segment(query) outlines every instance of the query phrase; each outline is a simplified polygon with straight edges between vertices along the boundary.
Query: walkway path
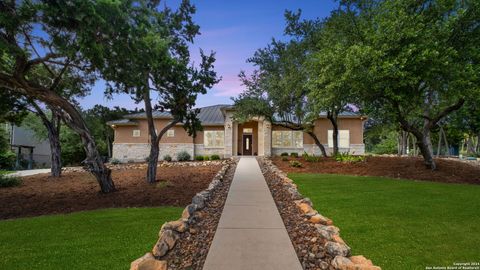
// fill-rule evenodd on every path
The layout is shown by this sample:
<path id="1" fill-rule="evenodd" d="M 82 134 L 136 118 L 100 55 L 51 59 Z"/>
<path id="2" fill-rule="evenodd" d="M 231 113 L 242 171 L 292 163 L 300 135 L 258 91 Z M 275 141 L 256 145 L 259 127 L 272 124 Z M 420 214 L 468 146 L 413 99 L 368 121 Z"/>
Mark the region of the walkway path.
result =
<path id="1" fill-rule="evenodd" d="M 242 157 L 238 164 L 218 226 L 203 269 L 208 270 L 222 270 L 226 269 L 233 270 L 239 269 L 244 270 L 253 270 L 258 269 L 267 270 L 271 269 L 280 270 L 284 269 L 293 270 L 302 269 L 299 261 L 277 208 L 257 162 L 254 157 Z"/>
<path id="2" fill-rule="evenodd" d="M 10 176 L 15 176 L 19 177 L 35 175 L 37 174 L 50 173 L 51 169 L 34 169 L 30 170 L 24 170 L 13 172 L 15 173 L 7 174 Z"/>

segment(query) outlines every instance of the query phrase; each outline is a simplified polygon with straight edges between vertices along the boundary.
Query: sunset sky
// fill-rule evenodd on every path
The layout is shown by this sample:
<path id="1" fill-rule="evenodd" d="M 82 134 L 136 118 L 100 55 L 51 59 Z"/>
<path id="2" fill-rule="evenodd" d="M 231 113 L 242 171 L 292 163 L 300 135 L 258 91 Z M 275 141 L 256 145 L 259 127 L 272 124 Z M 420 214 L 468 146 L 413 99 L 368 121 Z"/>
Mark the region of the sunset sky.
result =
<path id="1" fill-rule="evenodd" d="M 195 16 L 195 22 L 200 25 L 201 35 L 196 38 L 191 50 L 194 61 L 200 48 L 207 52 L 212 50 L 216 52 L 216 60 L 215 69 L 222 80 L 205 94 L 197 99 L 197 107 L 223 103 L 232 103 L 231 97 L 239 94 L 244 89 L 238 79 L 238 75 L 241 70 L 249 72 L 253 70 L 253 66 L 246 63 L 246 59 L 252 56 L 257 49 L 266 46 L 273 37 L 282 38 L 285 24 L 284 11 L 301 9 L 304 18 L 326 17 L 337 5 L 336 1 L 330 0 L 249 0 L 236 1 L 218 0 L 192 0 L 197 9 Z M 104 99 L 103 92 L 105 82 L 99 80 L 93 90 L 91 95 L 81 100 L 82 107 L 87 109 L 96 104 L 112 107 L 119 106 L 131 109 L 136 107 L 143 108 L 143 104 L 136 104 L 126 95 L 116 95 L 113 100 Z M 166 1 L 167 5 L 174 7 L 178 4 L 179 0 Z"/>

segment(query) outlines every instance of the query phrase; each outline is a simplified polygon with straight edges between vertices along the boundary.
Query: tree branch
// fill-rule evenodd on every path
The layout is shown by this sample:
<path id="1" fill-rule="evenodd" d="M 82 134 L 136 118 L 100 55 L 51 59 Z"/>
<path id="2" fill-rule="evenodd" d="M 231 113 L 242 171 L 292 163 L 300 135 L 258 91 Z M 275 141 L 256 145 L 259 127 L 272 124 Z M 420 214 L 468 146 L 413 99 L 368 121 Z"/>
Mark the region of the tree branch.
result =
<path id="1" fill-rule="evenodd" d="M 431 119 L 430 120 L 429 128 L 431 129 L 432 128 L 443 118 L 449 114 L 461 108 L 463 105 L 465 101 L 466 100 L 462 97 L 454 104 L 450 106 L 449 106 L 442 111 L 435 117 Z"/>

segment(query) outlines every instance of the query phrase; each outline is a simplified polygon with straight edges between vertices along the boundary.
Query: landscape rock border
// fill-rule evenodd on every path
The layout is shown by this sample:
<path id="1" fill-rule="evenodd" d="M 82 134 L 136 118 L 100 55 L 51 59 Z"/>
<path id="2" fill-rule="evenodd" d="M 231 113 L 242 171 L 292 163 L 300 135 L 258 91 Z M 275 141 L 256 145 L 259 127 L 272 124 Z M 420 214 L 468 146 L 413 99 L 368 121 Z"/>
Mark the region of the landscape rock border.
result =
<path id="1" fill-rule="evenodd" d="M 216 161 L 213 165 L 223 164 L 223 166 L 213 178 L 207 189 L 197 193 L 192 199 L 192 203 L 186 206 L 183 211 L 180 219 L 164 223 L 159 232 L 159 237 L 151 252 L 149 252 L 131 263 L 130 270 L 163 270 L 170 269 L 167 258 L 170 252 L 175 246 L 177 242 L 183 235 L 192 233 L 193 228 L 190 228 L 199 222 L 204 214 L 202 211 L 213 197 L 216 190 L 224 186 L 224 181 L 227 171 L 236 163 L 236 159 L 232 159 Z M 202 166 L 212 165 L 211 160 L 207 162 L 186 162 L 176 163 L 182 166 L 191 166 L 197 164 L 192 166 Z"/>
<path id="2" fill-rule="evenodd" d="M 174 161 L 170 162 L 164 161 L 159 161 L 157 167 L 188 167 L 207 166 L 211 166 L 220 165 L 224 166 L 230 162 L 230 159 L 222 159 L 224 160 L 202 161 Z M 130 163 L 114 164 L 106 163 L 107 167 L 113 170 L 121 170 L 142 169 L 146 169 L 148 165 L 145 161 L 141 163 Z M 84 172 L 86 171 L 84 167 L 65 167 L 61 170 L 66 173 L 71 172 Z"/>
<path id="3" fill-rule="evenodd" d="M 299 223 L 309 223 L 307 224 L 301 224 L 305 227 L 309 228 L 313 225 L 322 239 L 317 240 L 315 236 L 308 241 L 302 242 L 313 245 L 309 248 L 303 247 L 301 252 L 296 251 L 298 255 L 306 258 L 306 260 L 300 259 L 304 268 L 308 267 L 317 269 L 317 265 L 308 264 L 304 261 L 311 259 L 320 261 L 319 265 L 321 269 L 350 270 L 381 270 L 380 267 L 373 265 L 372 261 L 361 255 L 356 256 L 352 256 L 350 248 L 340 236 L 340 229 L 334 225 L 332 220 L 324 216 L 314 209 L 311 201 L 300 194 L 295 183 L 282 171 L 275 166 L 271 160 L 267 158 L 259 157 L 258 160 L 262 168 L 262 173 L 268 177 L 266 174 L 272 174 L 281 184 L 284 191 L 288 193 L 288 197 L 294 204 L 302 219 L 295 221 Z M 276 202 L 280 212 L 286 207 L 284 202 Z M 293 233 L 289 231 L 290 237 L 293 238 L 298 237 L 296 232 Z M 286 224 L 287 230 L 291 227 L 290 224 Z M 273 190 L 271 190 L 274 197 L 277 197 Z M 321 247 L 315 246 L 321 243 Z M 295 243 L 292 238 L 292 243 Z"/>

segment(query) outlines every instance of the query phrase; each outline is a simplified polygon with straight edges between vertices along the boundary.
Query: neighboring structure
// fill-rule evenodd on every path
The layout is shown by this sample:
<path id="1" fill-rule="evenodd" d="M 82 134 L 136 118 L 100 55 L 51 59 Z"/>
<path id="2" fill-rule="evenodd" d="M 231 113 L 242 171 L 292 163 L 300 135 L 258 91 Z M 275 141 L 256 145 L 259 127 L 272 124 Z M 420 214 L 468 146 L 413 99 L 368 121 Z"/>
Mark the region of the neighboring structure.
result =
<path id="1" fill-rule="evenodd" d="M 223 157 L 229 157 L 237 155 L 255 155 L 264 156 L 279 155 L 284 152 L 301 154 L 305 152 L 309 154 L 321 155 L 320 150 L 309 135 L 301 131 L 294 131 L 281 127 L 262 118 L 256 117 L 245 123 L 239 123 L 233 119 L 234 107 L 230 105 L 216 105 L 202 108 L 198 116 L 202 123 L 203 131 L 197 132 L 196 138 L 190 137 L 180 124 L 167 131 L 160 141 L 160 160 L 167 154 L 175 160 L 177 152 L 186 151 L 192 156 L 217 154 Z M 145 113 L 138 113 L 125 116 L 122 120 L 112 121 L 108 123 L 115 131 L 115 137 L 113 147 L 113 158 L 123 161 L 144 161 L 149 154 L 150 142 L 147 123 Z M 364 154 L 363 131 L 363 123 L 366 118 L 354 113 L 346 113 L 339 116 L 339 145 L 340 151 L 355 154 Z M 327 151 L 331 152 L 333 148 L 332 127 L 329 120 L 324 116 L 320 116 L 315 122 L 314 132 L 325 146 Z M 155 127 L 159 130 L 169 123 L 171 116 L 168 112 L 158 112 L 154 112 Z"/>
<path id="2" fill-rule="evenodd" d="M 51 153 L 50 146 L 48 140 L 40 140 L 36 138 L 34 132 L 27 128 L 21 126 L 17 126 L 9 123 L 5 125 L 9 135 L 9 141 L 11 150 L 17 155 L 16 166 L 17 169 L 31 169 L 34 167 L 50 167 L 51 163 Z M 23 159 L 27 163 L 26 167 L 21 166 L 22 161 Z"/>

